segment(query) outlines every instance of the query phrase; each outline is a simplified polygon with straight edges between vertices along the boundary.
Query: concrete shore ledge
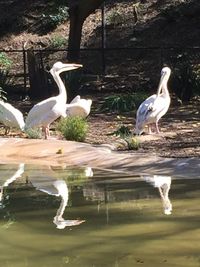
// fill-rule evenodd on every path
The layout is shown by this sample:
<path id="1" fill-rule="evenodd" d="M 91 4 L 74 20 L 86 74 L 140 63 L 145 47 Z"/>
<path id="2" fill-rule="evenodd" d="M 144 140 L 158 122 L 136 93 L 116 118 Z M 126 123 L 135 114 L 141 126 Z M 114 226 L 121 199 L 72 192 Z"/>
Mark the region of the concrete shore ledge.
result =
<path id="1" fill-rule="evenodd" d="M 167 175 L 179 177 L 183 177 L 200 178 L 200 158 L 165 158 L 159 157 L 155 154 L 143 153 L 139 153 L 131 151 L 123 152 L 113 151 L 109 146 L 105 145 L 94 146 L 89 144 L 70 141 L 56 140 L 27 139 L 17 138 L 0 138 L 0 163 L 6 164 L 7 163 L 22 163 L 44 165 L 55 165 L 64 164 L 67 166 L 88 166 L 92 168 L 100 168 L 137 175 L 143 174 L 160 175 Z"/>

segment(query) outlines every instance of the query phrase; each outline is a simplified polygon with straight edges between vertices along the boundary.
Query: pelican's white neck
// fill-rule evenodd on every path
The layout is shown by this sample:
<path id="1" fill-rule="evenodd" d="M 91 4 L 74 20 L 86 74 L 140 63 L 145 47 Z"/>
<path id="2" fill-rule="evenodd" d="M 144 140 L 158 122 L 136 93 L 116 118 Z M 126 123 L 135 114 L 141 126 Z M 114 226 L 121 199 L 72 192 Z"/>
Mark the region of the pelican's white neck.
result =
<path id="1" fill-rule="evenodd" d="M 60 97 L 65 104 L 67 101 L 67 95 L 65 86 L 60 76 L 57 72 L 51 72 L 52 75 L 59 89 L 59 92 L 58 97 Z"/>
<path id="2" fill-rule="evenodd" d="M 157 91 L 157 96 L 159 96 L 161 94 L 168 97 L 169 95 L 169 93 L 167 85 L 170 75 L 171 71 L 170 69 L 166 67 L 167 68 L 163 68 L 161 72 L 161 76 L 159 84 Z"/>

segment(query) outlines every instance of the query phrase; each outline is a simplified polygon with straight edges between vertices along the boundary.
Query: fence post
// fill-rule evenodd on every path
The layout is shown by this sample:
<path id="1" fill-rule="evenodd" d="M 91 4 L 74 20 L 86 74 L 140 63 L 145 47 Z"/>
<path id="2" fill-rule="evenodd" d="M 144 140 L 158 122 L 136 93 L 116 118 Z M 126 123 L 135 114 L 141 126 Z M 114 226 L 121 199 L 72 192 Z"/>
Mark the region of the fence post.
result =
<path id="1" fill-rule="evenodd" d="M 102 34 L 102 50 L 101 48 L 102 54 L 102 66 L 103 74 L 107 73 L 106 72 L 106 67 L 105 56 L 106 40 L 106 30 L 105 25 L 106 27 L 105 18 L 105 0 L 102 5 L 101 11 L 102 27 L 101 36 Z"/>
<path id="2" fill-rule="evenodd" d="M 23 61 L 24 75 L 24 90 L 26 93 L 27 84 L 26 79 L 27 75 L 26 66 L 26 52 L 25 48 L 26 46 L 26 42 L 24 43 L 22 49 L 23 47 L 23 53 L 22 51 L 23 55 Z"/>

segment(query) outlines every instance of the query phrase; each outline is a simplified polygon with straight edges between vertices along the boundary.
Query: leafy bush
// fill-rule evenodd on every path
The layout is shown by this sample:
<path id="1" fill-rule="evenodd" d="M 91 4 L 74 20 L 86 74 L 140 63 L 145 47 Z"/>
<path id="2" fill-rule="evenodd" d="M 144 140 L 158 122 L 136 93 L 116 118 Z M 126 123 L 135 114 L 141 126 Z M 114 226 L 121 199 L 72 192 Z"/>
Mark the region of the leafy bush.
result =
<path id="1" fill-rule="evenodd" d="M 114 10 L 110 11 L 107 15 L 107 16 L 106 20 L 107 24 L 111 25 L 115 25 L 120 24 L 124 21 L 124 14 L 122 14 L 117 10 Z"/>
<path id="2" fill-rule="evenodd" d="M 50 46 L 54 48 L 58 48 L 63 46 L 66 45 L 67 41 L 66 38 L 65 38 L 62 36 L 57 35 L 52 37 Z"/>
<path id="3" fill-rule="evenodd" d="M 61 73 L 61 76 L 64 82 L 65 86 L 67 90 L 67 93 L 68 99 L 73 99 L 75 97 L 74 93 L 77 92 L 81 85 L 82 77 L 82 73 L 81 69 L 78 69 L 74 71 L 70 71 Z"/>
<path id="4" fill-rule="evenodd" d="M 123 138 L 129 135 L 130 135 L 131 132 L 129 128 L 124 125 L 120 126 L 117 130 L 113 132 L 108 134 L 109 135 L 114 135 L 119 136 Z"/>
<path id="5" fill-rule="evenodd" d="M 7 100 L 6 93 L 2 88 L 1 86 L 0 89 L 0 100 L 6 101 Z"/>
<path id="6" fill-rule="evenodd" d="M 138 108 L 138 107 L 143 100 L 147 98 L 147 96 L 144 92 L 140 92 L 140 93 L 129 94 L 123 95 L 115 95 L 106 97 L 105 100 L 102 105 L 101 108 L 103 110 L 118 112 L 125 112 L 132 111 Z"/>
<path id="7" fill-rule="evenodd" d="M 126 141 L 129 151 L 130 150 L 138 150 L 140 145 L 140 144 L 139 140 L 135 137 L 131 135 L 128 136 L 123 139 Z"/>
<path id="8" fill-rule="evenodd" d="M 183 101 L 188 101 L 195 95 L 200 95 L 200 66 L 193 66 L 187 63 L 182 63 L 174 69 L 174 72 L 171 81 L 172 87 L 176 95 Z"/>
<path id="9" fill-rule="evenodd" d="M 10 59 L 9 58 L 4 52 L 1 52 L 0 55 L 0 70 L 4 70 L 8 71 L 10 68 L 12 64 L 12 60 Z"/>
<path id="10" fill-rule="evenodd" d="M 68 11 L 68 7 L 64 6 L 60 6 L 53 10 L 52 9 L 51 13 L 44 14 L 42 15 L 43 21 L 43 25 L 49 28 L 54 28 L 61 24 L 62 23 L 68 20 L 69 15 Z"/>
<path id="11" fill-rule="evenodd" d="M 80 117 L 76 116 L 77 117 L 71 117 L 61 118 L 56 127 L 58 131 L 60 131 L 63 136 L 68 140 L 82 142 L 85 140 L 88 129 L 88 125 L 86 120 Z"/>
<path id="12" fill-rule="evenodd" d="M 42 139 L 42 133 L 40 129 L 36 129 L 30 128 L 26 130 L 25 133 L 27 134 L 28 138 L 33 139 Z"/>
<path id="13" fill-rule="evenodd" d="M 5 100 L 6 100 L 6 92 L 3 90 L 11 83 L 11 79 L 8 77 L 9 71 L 12 65 L 12 61 L 5 53 L 1 52 L 0 55 L 0 99 Z"/>

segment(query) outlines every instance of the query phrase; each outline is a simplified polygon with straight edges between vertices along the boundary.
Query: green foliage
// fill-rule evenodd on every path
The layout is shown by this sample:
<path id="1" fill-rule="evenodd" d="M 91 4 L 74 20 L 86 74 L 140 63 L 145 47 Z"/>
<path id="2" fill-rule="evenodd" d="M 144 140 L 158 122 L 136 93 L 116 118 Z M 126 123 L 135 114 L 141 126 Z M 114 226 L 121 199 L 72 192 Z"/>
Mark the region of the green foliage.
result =
<path id="1" fill-rule="evenodd" d="M 109 134 L 110 135 L 114 135 L 119 136 L 123 138 L 131 134 L 131 132 L 129 128 L 124 125 L 121 126 L 115 131 Z"/>
<path id="2" fill-rule="evenodd" d="M 127 112 L 132 111 L 138 108 L 138 107 L 143 100 L 147 98 L 147 96 L 144 92 L 140 92 L 138 93 L 122 95 L 115 95 L 106 97 L 101 107 L 101 110 L 108 111 L 119 112 L 119 113 L 123 112 Z"/>
<path id="3" fill-rule="evenodd" d="M 140 145 L 140 144 L 139 140 L 135 137 L 131 135 L 128 136 L 123 139 L 126 141 L 129 151 L 130 150 L 138 150 Z"/>
<path id="4" fill-rule="evenodd" d="M 29 139 L 42 139 L 42 133 L 40 129 L 35 129 L 37 128 L 32 129 L 34 128 L 30 128 L 25 131 L 25 132 L 27 135 Z"/>
<path id="5" fill-rule="evenodd" d="M 8 75 L 9 73 L 9 71 L 12 65 L 12 61 L 5 53 L 1 52 L 0 55 L 0 99 L 5 100 L 6 100 L 6 92 L 3 90 L 11 84 L 11 80 Z"/>
<path id="6" fill-rule="evenodd" d="M 58 131 L 60 131 L 63 136 L 68 140 L 82 142 L 85 140 L 88 129 L 88 125 L 86 120 L 80 117 L 76 116 L 77 117 L 71 117 L 61 118 L 56 127 Z"/>
<path id="7" fill-rule="evenodd" d="M 2 70 L 6 71 L 4 70 L 8 71 L 12 65 L 12 60 L 10 59 L 9 58 L 4 52 L 1 52 L 0 55 L 0 68 L 1 72 Z"/>
<path id="8" fill-rule="evenodd" d="M 193 66 L 188 64 L 188 63 L 184 63 L 177 66 L 178 67 L 174 69 L 174 71 L 171 82 L 172 83 L 172 87 L 177 96 L 183 101 L 189 101 L 193 95 L 200 95 L 200 67 L 199 65 Z"/>
<path id="9" fill-rule="evenodd" d="M 112 9 L 111 11 L 107 13 L 107 17 L 106 20 L 107 24 L 111 25 L 115 25 L 120 24 L 123 22 L 124 18 L 123 14 L 122 14 L 117 10 Z"/>
<path id="10" fill-rule="evenodd" d="M 53 10 L 47 12 L 49 13 L 43 14 L 42 13 L 43 22 L 42 22 L 44 26 L 46 26 L 48 28 L 54 28 L 61 24 L 62 23 L 68 20 L 69 16 L 68 9 L 68 7 L 64 6 L 61 6 L 57 7 Z"/>
<path id="11" fill-rule="evenodd" d="M 52 37 L 50 46 L 54 48 L 59 48 L 66 45 L 67 41 L 65 37 L 64 39 L 64 37 L 59 35 L 56 35 Z"/>
<path id="12" fill-rule="evenodd" d="M 77 70 L 65 72 L 61 73 L 61 78 L 62 76 L 66 89 L 67 87 L 67 95 L 69 99 L 71 99 L 76 95 L 78 94 L 77 90 L 78 90 L 81 84 L 82 76 L 82 74 L 81 69 L 77 69 Z"/>
<path id="13" fill-rule="evenodd" d="M 0 85 L 0 100 L 6 101 L 7 99 L 6 93 L 2 88 Z"/>

